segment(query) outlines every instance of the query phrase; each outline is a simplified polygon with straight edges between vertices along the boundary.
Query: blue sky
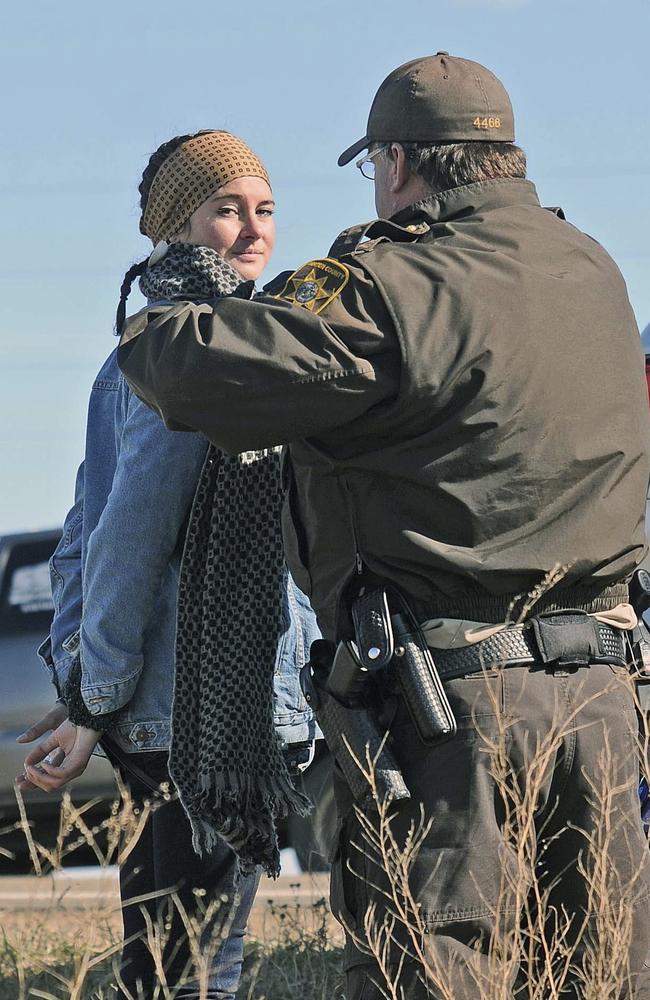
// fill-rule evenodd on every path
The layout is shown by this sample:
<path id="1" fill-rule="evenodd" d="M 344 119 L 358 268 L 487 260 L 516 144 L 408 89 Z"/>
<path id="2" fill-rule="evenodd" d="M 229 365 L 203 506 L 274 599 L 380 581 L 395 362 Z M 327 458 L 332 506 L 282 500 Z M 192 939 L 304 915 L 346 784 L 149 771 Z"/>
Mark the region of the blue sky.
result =
<path id="1" fill-rule="evenodd" d="M 244 3 L 113 0 L 110 4 L 33 2 L 5 5 L 0 21 L 0 80 L 3 97 L 3 149 L 0 167 L 0 198 L 5 235 L 0 250 L 0 469 L 0 532 L 59 525 L 71 501 L 75 469 L 82 453 L 87 396 L 95 372 L 114 345 L 111 329 L 123 271 L 147 252 L 148 244 L 138 233 L 137 185 L 150 152 L 170 136 L 204 127 L 226 128 L 244 137 L 267 162 L 277 201 L 278 243 L 269 274 L 324 253 L 339 230 L 373 216 L 372 188 L 353 168 L 337 168 L 337 154 L 364 132 L 369 106 L 377 86 L 391 69 L 410 58 L 443 50 L 483 62 L 505 82 L 514 102 L 518 140 L 528 153 L 530 174 L 544 204 L 563 205 L 570 220 L 602 241 L 621 266 L 640 327 L 650 322 L 649 244 L 650 116 L 648 77 L 649 6 L 647 0 L 627 0 L 616 5 L 602 0 L 348 0 L 347 4 Z M 142 303 L 134 294 L 132 311 Z"/>

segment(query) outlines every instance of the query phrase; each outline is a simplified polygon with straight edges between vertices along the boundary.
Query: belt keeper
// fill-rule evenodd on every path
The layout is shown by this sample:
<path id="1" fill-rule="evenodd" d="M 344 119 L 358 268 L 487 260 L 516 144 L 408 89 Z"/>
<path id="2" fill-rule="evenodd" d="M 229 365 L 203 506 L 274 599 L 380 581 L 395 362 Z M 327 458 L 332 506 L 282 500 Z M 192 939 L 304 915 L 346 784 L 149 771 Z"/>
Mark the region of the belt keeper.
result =
<path id="1" fill-rule="evenodd" d="M 558 613 L 552 612 L 531 618 L 528 624 L 534 635 L 541 661 L 546 664 L 555 663 L 559 665 L 586 665 L 602 658 L 605 651 L 601 647 L 597 621 L 586 613 L 576 609 L 569 609 Z"/>

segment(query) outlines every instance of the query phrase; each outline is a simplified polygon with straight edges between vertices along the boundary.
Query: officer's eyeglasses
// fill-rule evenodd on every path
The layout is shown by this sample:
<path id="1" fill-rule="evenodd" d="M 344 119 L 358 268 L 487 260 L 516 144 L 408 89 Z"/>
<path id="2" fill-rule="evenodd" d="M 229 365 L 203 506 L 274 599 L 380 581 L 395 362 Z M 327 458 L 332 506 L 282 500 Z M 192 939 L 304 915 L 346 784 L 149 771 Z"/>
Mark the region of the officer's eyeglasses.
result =
<path id="1" fill-rule="evenodd" d="M 362 158 L 356 161 L 355 165 L 360 171 L 364 178 L 375 181 L 375 165 L 374 158 L 389 147 L 385 144 L 372 151 Z"/>

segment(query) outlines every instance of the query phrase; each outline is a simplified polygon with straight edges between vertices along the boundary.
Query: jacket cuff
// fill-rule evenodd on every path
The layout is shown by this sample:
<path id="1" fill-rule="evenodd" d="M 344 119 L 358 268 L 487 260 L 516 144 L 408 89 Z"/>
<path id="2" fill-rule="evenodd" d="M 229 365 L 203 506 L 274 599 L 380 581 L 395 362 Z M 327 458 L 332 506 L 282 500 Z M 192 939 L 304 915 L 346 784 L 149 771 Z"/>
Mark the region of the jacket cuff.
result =
<path id="1" fill-rule="evenodd" d="M 38 656 L 44 666 L 50 675 L 50 679 L 56 690 L 59 700 L 62 700 L 62 691 L 75 658 L 72 654 L 67 654 L 59 658 L 55 661 L 51 636 L 49 635 L 36 650 Z"/>
<path id="2" fill-rule="evenodd" d="M 98 732 L 105 733 L 114 728 L 123 711 L 123 707 L 113 712 L 95 715 L 90 712 L 83 698 L 81 690 L 82 670 L 80 658 L 76 657 L 62 690 L 62 699 L 68 707 L 68 720 L 75 725 L 94 730 Z"/>

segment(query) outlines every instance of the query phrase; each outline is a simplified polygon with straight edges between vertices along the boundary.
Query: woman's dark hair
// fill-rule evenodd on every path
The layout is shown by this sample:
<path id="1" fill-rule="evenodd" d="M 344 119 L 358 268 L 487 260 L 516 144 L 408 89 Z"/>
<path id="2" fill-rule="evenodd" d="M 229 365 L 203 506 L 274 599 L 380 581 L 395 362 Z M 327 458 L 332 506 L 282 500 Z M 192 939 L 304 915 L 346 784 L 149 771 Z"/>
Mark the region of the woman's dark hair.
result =
<path id="1" fill-rule="evenodd" d="M 151 188 L 156 175 L 163 162 L 177 149 L 185 142 L 200 135 L 215 131 L 211 129 L 204 129 L 194 133 L 176 136 L 159 146 L 151 156 L 143 173 L 138 189 L 140 196 L 140 206 L 142 215 L 146 208 Z M 143 260 L 131 266 L 125 274 L 120 290 L 120 298 L 116 314 L 115 331 L 118 336 L 121 332 L 126 318 L 126 304 L 134 280 L 145 272 L 147 265 L 148 257 Z"/>

